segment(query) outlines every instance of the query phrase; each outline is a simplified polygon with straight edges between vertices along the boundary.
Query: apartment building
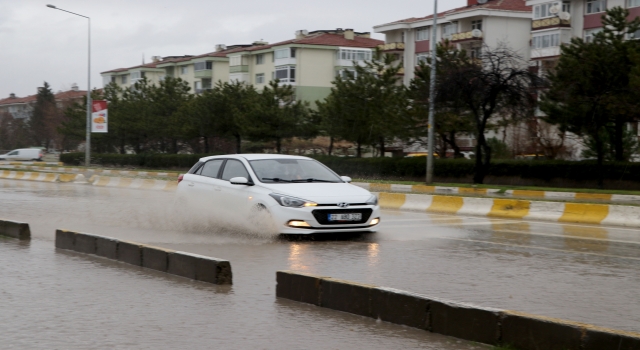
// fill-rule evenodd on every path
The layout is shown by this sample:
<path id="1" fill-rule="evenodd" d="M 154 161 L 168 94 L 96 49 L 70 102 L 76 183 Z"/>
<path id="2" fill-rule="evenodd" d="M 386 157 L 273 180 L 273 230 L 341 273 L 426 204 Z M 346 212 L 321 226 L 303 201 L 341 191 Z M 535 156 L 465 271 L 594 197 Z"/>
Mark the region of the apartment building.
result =
<path id="1" fill-rule="evenodd" d="M 29 120 L 32 115 L 34 106 L 37 100 L 37 94 L 24 97 L 18 97 L 12 92 L 8 98 L 0 99 L 0 115 L 9 115 L 15 119 Z M 63 108 L 74 103 L 83 103 L 86 96 L 87 92 L 79 89 L 77 85 L 73 83 L 71 90 L 65 91 L 58 91 L 54 96 L 58 108 Z"/>
<path id="2" fill-rule="evenodd" d="M 239 49 L 252 46 L 250 45 L 234 45 L 228 47 L 224 45 L 216 45 L 216 51 L 200 55 L 170 56 L 163 57 L 157 56 L 152 56 L 152 62 L 128 68 L 122 68 L 101 72 L 104 87 L 112 82 L 123 88 L 128 88 L 145 77 L 152 84 L 157 84 L 167 77 L 180 78 L 188 83 L 194 93 L 199 93 L 206 89 L 210 89 L 216 81 L 229 81 L 229 68 L 227 54 L 234 52 Z"/>
<path id="3" fill-rule="evenodd" d="M 404 82 L 407 86 L 414 77 L 414 69 L 410 68 L 418 65 L 421 60 L 426 60 L 430 53 L 432 30 L 436 31 L 437 41 L 448 40 L 459 49 L 465 49 L 472 56 L 479 56 L 484 45 L 494 48 L 501 44 L 505 44 L 528 60 L 531 52 L 529 43 L 531 32 L 531 26 L 532 8 L 522 0 L 467 0 L 466 6 L 439 13 L 437 28 L 433 29 L 433 16 L 410 18 L 375 26 L 373 31 L 385 34 L 385 43 L 379 47 L 385 52 L 398 55 L 402 60 L 405 68 L 404 77 Z"/>
<path id="4" fill-rule="evenodd" d="M 294 87 L 297 100 L 312 102 L 323 99 L 330 94 L 336 76 L 349 70 L 354 72 L 354 65 L 363 65 L 365 61 L 372 59 L 375 49 L 382 41 L 370 38 L 370 32 L 356 32 L 352 29 L 343 29 L 339 28 L 335 30 L 319 30 L 310 32 L 306 30 L 296 31 L 295 38 L 272 44 L 264 42 L 257 42 L 252 46 L 227 55 L 229 59 L 229 80 L 243 82 L 254 85 L 258 90 L 262 89 L 271 81 L 277 79 L 283 84 L 287 84 Z"/>
<path id="5" fill-rule="evenodd" d="M 596 33 L 602 31 L 601 17 L 607 9 L 618 6 L 628 8 L 631 19 L 640 16 L 640 0 L 566 0 L 562 1 L 536 0 L 527 0 L 526 4 L 532 7 L 531 40 L 531 58 L 542 72 L 554 67 L 560 55 L 560 46 L 570 42 L 571 38 L 576 37 L 582 38 L 586 41 L 590 41 Z M 640 37 L 639 33 L 634 37 Z"/>

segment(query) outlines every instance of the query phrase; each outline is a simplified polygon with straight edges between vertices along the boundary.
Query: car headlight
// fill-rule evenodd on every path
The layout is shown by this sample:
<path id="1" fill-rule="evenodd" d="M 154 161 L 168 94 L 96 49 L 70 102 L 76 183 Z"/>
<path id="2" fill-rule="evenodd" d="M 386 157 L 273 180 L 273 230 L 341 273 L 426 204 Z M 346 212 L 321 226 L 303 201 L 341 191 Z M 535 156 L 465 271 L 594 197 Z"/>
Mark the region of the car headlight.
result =
<path id="1" fill-rule="evenodd" d="M 277 201 L 281 206 L 298 208 L 303 207 L 312 207 L 317 206 L 317 203 L 298 198 L 288 196 L 274 193 L 268 194 Z"/>
<path id="2" fill-rule="evenodd" d="M 374 205 L 374 206 L 378 205 L 378 200 L 377 196 L 373 195 L 366 201 L 367 206 L 368 205 Z"/>

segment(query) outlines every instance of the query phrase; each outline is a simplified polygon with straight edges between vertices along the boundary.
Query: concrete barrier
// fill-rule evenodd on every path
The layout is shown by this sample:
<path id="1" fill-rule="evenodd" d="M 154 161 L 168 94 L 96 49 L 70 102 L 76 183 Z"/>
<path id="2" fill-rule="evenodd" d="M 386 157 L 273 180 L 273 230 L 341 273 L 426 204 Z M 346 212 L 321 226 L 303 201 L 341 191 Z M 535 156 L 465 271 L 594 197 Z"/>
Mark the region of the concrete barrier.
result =
<path id="1" fill-rule="evenodd" d="M 602 224 L 632 227 L 640 227 L 640 206 L 631 206 L 603 204 L 570 203 L 520 200 L 514 199 L 490 198 L 451 196 L 418 194 L 388 193 L 377 193 L 381 208 L 408 211 L 419 211 L 435 213 L 493 217 L 499 218 L 546 221 L 557 222 L 591 224 Z"/>
<path id="2" fill-rule="evenodd" d="M 75 251 L 87 254 L 91 254 L 118 261 L 196 280 L 216 284 L 232 284 L 232 274 L 230 262 L 205 256 L 145 245 L 140 243 L 118 240 L 113 238 L 64 230 L 56 230 L 55 248 Z"/>
<path id="3" fill-rule="evenodd" d="M 11 221 L 4 220 L 0 220 L 0 235 L 6 236 L 23 240 L 30 240 L 31 235 L 29 225 L 26 223 Z"/>
<path id="4" fill-rule="evenodd" d="M 640 349 L 640 333 L 626 332 L 602 328 L 591 325 L 512 311 L 487 308 L 440 299 L 390 288 L 380 287 L 290 271 L 277 271 L 276 276 L 276 296 L 279 297 L 403 325 L 471 341 L 493 345 L 510 345 L 522 350 L 586 350 L 605 349 L 636 350 Z"/>

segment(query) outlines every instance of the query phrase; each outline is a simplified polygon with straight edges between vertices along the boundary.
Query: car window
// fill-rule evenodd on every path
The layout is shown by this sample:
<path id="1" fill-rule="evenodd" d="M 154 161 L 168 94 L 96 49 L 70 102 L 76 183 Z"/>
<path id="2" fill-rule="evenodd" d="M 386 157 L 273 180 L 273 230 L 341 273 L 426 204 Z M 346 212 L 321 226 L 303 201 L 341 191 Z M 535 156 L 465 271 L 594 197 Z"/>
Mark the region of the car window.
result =
<path id="1" fill-rule="evenodd" d="M 13 151 L 8 154 L 9 155 L 18 155 L 19 151 Z"/>
<path id="2" fill-rule="evenodd" d="M 243 164 L 239 161 L 235 160 L 228 160 L 223 170 L 222 179 L 228 181 L 232 178 L 237 177 L 244 177 L 249 179 L 249 175 L 246 169 Z"/>
<path id="3" fill-rule="evenodd" d="M 213 160 L 204 164 L 198 172 L 199 175 L 205 176 L 213 178 L 217 178 L 221 166 L 224 161 L 225 160 Z"/>

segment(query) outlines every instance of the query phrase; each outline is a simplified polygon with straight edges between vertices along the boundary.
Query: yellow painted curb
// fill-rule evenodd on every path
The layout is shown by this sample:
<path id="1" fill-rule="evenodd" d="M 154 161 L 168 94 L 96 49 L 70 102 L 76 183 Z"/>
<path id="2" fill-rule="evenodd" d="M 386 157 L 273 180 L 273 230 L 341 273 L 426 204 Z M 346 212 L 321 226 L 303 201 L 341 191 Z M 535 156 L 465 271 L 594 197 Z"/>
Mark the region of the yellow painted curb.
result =
<path id="1" fill-rule="evenodd" d="M 391 184 L 371 183 L 369 185 L 369 190 L 373 192 L 380 192 L 391 191 Z"/>
<path id="2" fill-rule="evenodd" d="M 606 194 L 586 193 L 576 193 L 575 196 L 576 199 L 591 200 L 604 200 L 611 201 L 612 198 L 612 194 Z"/>
<path id="3" fill-rule="evenodd" d="M 463 197 L 444 196 L 433 196 L 432 204 L 426 211 L 432 212 L 449 213 L 454 214 L 458 212 L 462 207 L 464 203 Z"/>
<path id="4" fill-rule="evenodd" d="M 487 194 L 487 189 L 483 188 L 471 188 L 459 187 L 458 189 L 458 193 L 461 194 Z"/>
<path id="5" fill-rule="evenodd" d="M 383 192 L 379 194 L 379 203 L 381 207 L 393 209 L 400 209 L 404 204 L 406 200 L 406 194 L 390 193 L 385 193 Z"/>
<path id="6" fill-rule="evenodd" d="M 590 204 L 566 203 L 564 213 L 558 221 L 561 222 L 587 223 L 594 224 L 600 224 L 609 214 L 609 205 Z"/>
<path id="7" fill-rule="evenodd" d="M 75 180 L 76 176 L 76 174 L 60 174 L 59 177 L 59 181 L 62 182 L 71 182 Z"/>
<path id="8" fill-rule="evenodd" d="M 517 196 L 530 197 L 544 198 L 545 197 L 545 193 L 544 191 L 524 190 L 513 190 L 513 196 Z"/>
<path id="9" fill-rule="evenodd" d="M 412 188 L 412 192 L 425 193 L 432 193 L 436 191 L 436 190 L 435 186 L 417 185 L 413 185 Z"/>
<path id="10" fill-rule="evenodd" d="M 494 199 L 492 208 L 488 216 L 493 217 L 523 218 L 529 214 L 530 206 L 530 202 L 528 201 L 517 200 L 503 199 Z"/>

